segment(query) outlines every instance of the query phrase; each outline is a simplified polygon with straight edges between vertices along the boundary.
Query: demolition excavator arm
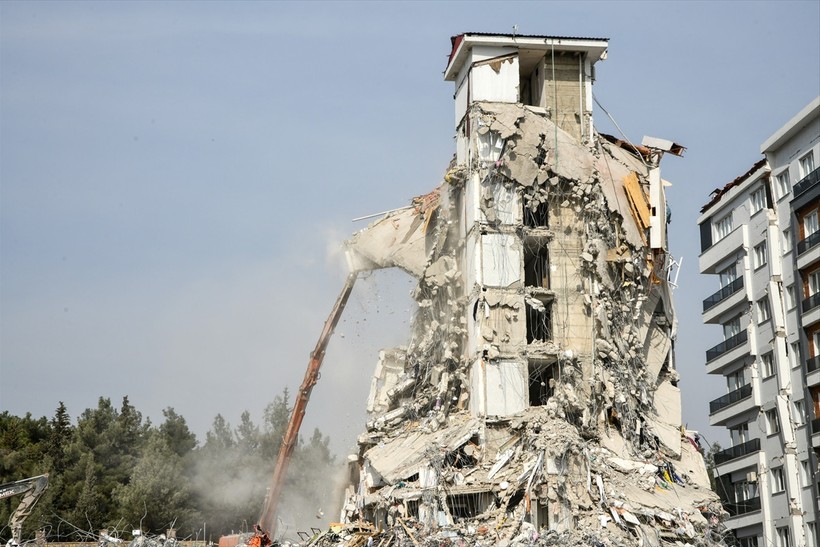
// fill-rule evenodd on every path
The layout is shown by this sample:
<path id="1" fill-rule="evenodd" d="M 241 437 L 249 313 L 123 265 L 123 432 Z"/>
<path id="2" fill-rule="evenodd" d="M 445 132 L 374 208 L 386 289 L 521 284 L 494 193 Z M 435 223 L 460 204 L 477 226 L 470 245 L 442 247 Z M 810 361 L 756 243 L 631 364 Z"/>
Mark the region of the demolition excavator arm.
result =
<path id="1" fill-rule="evenodd" d="M 325 323 L 316 345 L 311 355 L 303 381 L 296 396 L 271 479 L 269 492 L 266 498 L 262 514 L 261 523 L 263 529 L 270 531 L 271 535 L 275 534 L 276 524 L 276 515 L 286 474 L 293 451 L 298 441 L 299 432 L 312 390 L 319 378 L 319 373 L 332 333 L 338 322 L 347 302 L 357 278 L 357 272 L 349 274 L 341 291 Z"/>
<path id="2" fill-rule="evenodd" d="M 260 522 L 263 530 L 255 532 L 254 536 L 267 532 L 272 536 L 276 530 L 276 515 L 286 474 L 293 451 L 298 441 L 298 435 L 312 390 L 320 377 L 319 373 L 331 335 L 339 320 L 354 286 L 358 275 L 355 271 L 349 274 L 337 299 L 326 321 L 309 361 L 303 381 L 296 396 L 271 479 L 269 490 L 265 500 Z M 221 536 L 218 547 L 234 547 L 240 543 L 240 534 Z"/>
<path id="3" fill-rule="evenodd" d="M 0 485 L 0 500 L 21 494 L 23 498 L 14 512 L 12 512 L 9 522 L 9 527 L 11 528 L 12 536 L 6 545 L 19 545 L 21 540 L 22 532 L 22 526 L 25 520 L 30 514 L 34 506 L 47 488 L 48 484 L 48 474 L 38 476 Z"/>

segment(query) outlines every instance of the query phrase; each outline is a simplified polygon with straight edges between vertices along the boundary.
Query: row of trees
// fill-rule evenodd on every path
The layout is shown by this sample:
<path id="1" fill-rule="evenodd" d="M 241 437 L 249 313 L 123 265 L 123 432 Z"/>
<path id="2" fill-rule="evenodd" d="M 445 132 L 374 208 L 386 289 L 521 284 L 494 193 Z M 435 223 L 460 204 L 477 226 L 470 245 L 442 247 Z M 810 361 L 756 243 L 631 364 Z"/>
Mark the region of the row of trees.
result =
<path id="1" fill-rule="evenodd" d="M 289 395 L 287 389 L 266 407 L 262 425 L 255 425 L 246 410 L 235 428 L 218 414 L 202 445 L 188 428 L 186 420 L 170 407 L 164 410 L 162 424 L 153 425 L 125 397 L 117 409 L 109 398 L 101 397 L 96 408 L 83 410 L 74 425 L 62 401 L 51 418 L 17 417 L 6 412 L 0 413 L 0 484 L 49 472 L 49 487 L 24 525 L 24 537 L 33 537 L 34 529 L 46 529 L 50 541 L 78 539 L 82 534 L 104 528 L 121 531 L 140 529 L 147 533 L 160 533 L 173 526 L 181 537 L 204 538 L 217 539 L 222 534 L 248 529 L 258 518 L 289 415 Z M 329 440 L 317 428 L 307 443 L 300 439 L 287 478 L 281 518 L 295 526 L 304 525 L 329 499 L 337 499 L 332 478 L 339 470 L 328 446 Z M 0 525 L 6 523 L 19 502 L 19 497 L 0 501 Z M 12 534 L 6 527 L 0 535 L 4 541 Z"/>

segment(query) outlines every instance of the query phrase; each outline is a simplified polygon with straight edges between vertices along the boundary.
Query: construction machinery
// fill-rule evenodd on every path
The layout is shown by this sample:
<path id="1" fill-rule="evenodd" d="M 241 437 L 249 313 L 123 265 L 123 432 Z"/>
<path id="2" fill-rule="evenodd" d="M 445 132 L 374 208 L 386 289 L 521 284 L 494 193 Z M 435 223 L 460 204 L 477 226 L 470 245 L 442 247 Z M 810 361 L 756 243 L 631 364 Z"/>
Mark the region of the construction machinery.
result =
<path id="1" fill-rule="evenodd" d="M 24 522 L 32 511 L 34 506 L 39 499 L 48 487 L 48 474 L 44 474 L 38 476 L 0 485 L 0 500 L 21 494 L 23 498 L 17 508 L 12 513 L 9 521 L 9 525 L 12 535 L 7 543 L 7 547 L 20 545 L 22 534 L 22 527 Z"/>
<path id="2" fill-rule="evenodd" d="M 330 339 L 350 296 L 358 274 L 354 272 L 349 274 L 337 299 L 325 323 L 316 345 L 310 357 L 303 381 L 296 396 L 271 479 L 269 490 L 265 500 L 260 520 L 261 528 L 273 537 L 276 531 L 276 515 L 283 488 L 285 478 L 292 454 L 298 442 L 298 436 L 311 393 L 320 376 L 320 371 Z M 233 547 L 240 543 L 244 543 L 257 534 L 233 534 L 219 538 L 219 547 Z"/>

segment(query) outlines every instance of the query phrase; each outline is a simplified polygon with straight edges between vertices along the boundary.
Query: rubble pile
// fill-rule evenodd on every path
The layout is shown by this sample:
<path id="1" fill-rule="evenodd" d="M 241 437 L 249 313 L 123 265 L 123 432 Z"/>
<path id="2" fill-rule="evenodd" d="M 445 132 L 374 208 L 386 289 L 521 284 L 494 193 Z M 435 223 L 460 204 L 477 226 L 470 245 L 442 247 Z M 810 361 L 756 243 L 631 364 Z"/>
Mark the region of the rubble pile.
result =
<path id="1" fill-rule="evenodd" d="M 721 545 L 723 510 L 711 489 L 696 438 L 681 427 L 678 375 L 674 367 L 675 318 L 667 272 L 671 262 L 664 248 L 651 248 L 640 214 L 647 206 L 645 189 L 659 158 L 650 151 L 598 136 L 593 143 L 582 143 L 553 124 L 545 110 L 518 104 L 474 103 L 469 114 L 475 126 L 475 154 L 468 165 L 451 165 L 442 183 L 433 193 L 414 200 L 414 207 L 391 213 L 357 234 L 346 244 L 353 269 L 400 266 L 420 280 L 412 296 L 419 302 L 409 346 L 381 352 L 368 404 L 367 431 L 358 438 L 359 453 L 350 457 L 351 477 L 342 516 L 344 522 L 367 521 L 374 525 L 373 539 L 390 537 L 393 545 Z M 478 202 L 480 214 L 471 219 L 470 202 Z M 541 258 L 544 268 L 530 267 Z"/>

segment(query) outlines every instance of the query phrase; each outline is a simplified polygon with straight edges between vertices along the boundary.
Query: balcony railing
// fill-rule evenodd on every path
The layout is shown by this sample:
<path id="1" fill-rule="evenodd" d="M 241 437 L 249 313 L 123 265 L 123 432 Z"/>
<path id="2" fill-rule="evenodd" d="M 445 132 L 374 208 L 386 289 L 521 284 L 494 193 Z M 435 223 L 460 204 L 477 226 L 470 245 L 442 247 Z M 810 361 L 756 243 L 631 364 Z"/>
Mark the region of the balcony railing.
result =
<path id="1" fill-rule="evenodd" d="M 806 361 L 807 373 L 810 373 L 820 368 L 820 356 L 816 356 L 811 358 Z"/>
<path id="2" fill-rule="evenodd" d="M 798 256 L 802 254 L 817 245 L 820 241 L 820 229 L 809 235 L 809 236 L 798 242 L 797 247 L 797 252 Z"/>
<path id="3" fill-rule="evenodd" d="M 820 291 L 810 296 L 802 301 L 802 312 L 805 313 L 817 306 L 820 305 Z"/>
<path id="4" fill-rule="evenodd" d="M 760 510 L 761 508 L 761 501 L 759 496 L 742 501 L 736 502 L 723 502 L 723 507 L 729 514 L 732 517 Z"/>
<path id="5" fill-rule="evenodd" d="M 714 457 L 715 464 L 721 464 L 741 457 L 760 450 L 760 438 L 756 438 L 749 441 L 733 447 L 717 452 Z"/>
<path id="6" fill-rule="evenodd" d="M 727 339 L 723 342 L 706 351 L 706 361 L 709 362 L 723 354 L 746 342 L 748 338 L 748 334 L 746 330 L 742 330 L 741 332 Z"/>
<path id="7" fill-rule="evenodd" d="M 793 188 L 793 195 L 795 198 L 812 187 L 820 181 L 820 167 L 810 173 L 805 177 L 796 183 Z"/>
<path id="8" fill-rule="evenodd" d="M 735 403 L 745 399 L 751 397 L 752 393 L 752 384 L 748 384 L 721 397 L 710 402 L 710 413 L 713 414 L 722 409 Z"/>
<path id="9" fill-rule="evenodd" d="M 729 284 L 725 286 L 713 294 L 703 301 L 703 313 L 738 291 L 743 287 L 743 277 L 738 277 Z"/>

